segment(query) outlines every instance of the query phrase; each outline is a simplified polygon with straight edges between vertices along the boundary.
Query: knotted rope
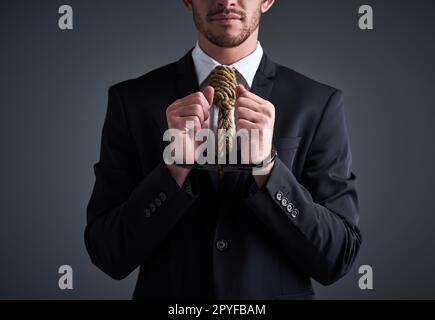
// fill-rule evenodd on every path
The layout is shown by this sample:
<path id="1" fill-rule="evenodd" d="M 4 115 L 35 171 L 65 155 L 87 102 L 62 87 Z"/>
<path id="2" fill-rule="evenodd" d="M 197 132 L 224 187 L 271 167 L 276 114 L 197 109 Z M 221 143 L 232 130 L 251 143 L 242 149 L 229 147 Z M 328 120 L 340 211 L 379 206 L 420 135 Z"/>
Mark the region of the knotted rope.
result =
<path id="1" fill-rule="evenodd" d="M 231 153 L 233 146 L 233 141 L 231 137 L 235 137 L 235 129 L 233 123 L 233 117 L 232 108 L 234 108 L 236 100 L 236 90 L 237 82 L 235 69 L 227 66 L 218 66 L 211 72 L 209 85 L 213 87 L 215 91 L 214 96 L 214 104 L 219 108 L 218 123 L 218 154 L 219 158 L 223 158 L 224 154 L 228 155 Z M 226 129 L 226 135 L 219 131 L 219 129 Z"/>

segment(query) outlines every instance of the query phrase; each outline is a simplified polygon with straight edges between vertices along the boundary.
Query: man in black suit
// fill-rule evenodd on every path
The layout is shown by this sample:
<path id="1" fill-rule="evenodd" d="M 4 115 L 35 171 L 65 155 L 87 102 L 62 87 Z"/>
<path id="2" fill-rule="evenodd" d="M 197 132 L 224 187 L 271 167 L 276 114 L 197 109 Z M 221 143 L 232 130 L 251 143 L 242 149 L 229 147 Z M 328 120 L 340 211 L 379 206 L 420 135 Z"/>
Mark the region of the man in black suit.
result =
<path id="1" fill-rule="evenodd" d="M 93 263 L 114 279 L 123 279 L 139 266 L 140 269 L 133 299 L 309 299 L 314 297 L 311 278 L 325 285 L 332 284 L 347 273 L 353 264 L 361 243 L 361 235 L 358 229 L 358 201 L 355 176 L 351 170 L 351 153 L 343 106 L 343 96 L 341 91 L 314 81 L 292 70 L 273 62 L 262 51 L 258 38 L 259 17 L 273 5 L 274 0 L 182 0 L 185 7 L 192 12 L 199 36 L 196 46 L 177 62 L 169 64 L 135 79 L 116 84 L 109 89 L 108 107 L 103 129 L 100 160 L 94 166 L 96 181 L 87 209 L 86 246 Z M 194 120 L 200 128 L 215 128 L 217 110 L 213 104 L 213 88 L 207 85 L 209 71 L 217 65 L 233 66 L 237 71 L 238 80 L 237 99 L 234 114 L 236 128 L 258 128 L 260 133 L 273 130 L 265 145 L 268 153 L 276 149 L 278 156 L 258 176 L 248 172 L 226 172 L 220 179 L 216 172 L 191 169 L 165 163 L 162 153 L 167 145 L 162 136 L 168 128 L 184 130 L 186 121 Z"/>

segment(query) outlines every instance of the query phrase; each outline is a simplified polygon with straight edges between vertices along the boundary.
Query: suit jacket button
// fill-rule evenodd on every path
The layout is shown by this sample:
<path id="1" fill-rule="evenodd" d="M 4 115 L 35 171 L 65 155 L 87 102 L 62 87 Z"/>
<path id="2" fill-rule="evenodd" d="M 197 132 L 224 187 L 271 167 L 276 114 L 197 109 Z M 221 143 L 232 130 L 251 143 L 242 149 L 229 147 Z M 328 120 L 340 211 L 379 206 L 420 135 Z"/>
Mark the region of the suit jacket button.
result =
<path id="1" fill-rule="evenodd" d="M 281 201 L 283 196 L 282 192 L 278 191 L 280 192 L 277 192 L 275 196 L 278 201 Z"/>
<path id="2" fill-rule="evenodd" d="M 154 202 L 158 208 L 159 207 L 162 205 L 162 201 L 158 198 L 156 198 L 155 197 Z"/>
<path id="3" fill-rule="evenodd" d="M 227 241 L 223 239 L 219 240 L 218 240 L 216 244 L 217 249 L 222 252 L 225 251 L 228 245 Z"/>
<path id="4" fill-rule="evenodd" d="M 145 212 L 145 216 L 146 218 L 150 218 L 151 217 L 151 213 L 150 209 L 147 208 L 143 211 Z"/>
<path id="5" fill-rule="evenodd" d="M 292 212 L 293 208 L 294 208 L 292 203 L 289 203 L 286 208 L 287 212 L 290 213 Z"/>
<path id="6" fill-rule="evenodd" d="M 164 192 L 160 192 L 159 194 L 160 200 L 164 202 L 167 198 L 166 194 Z"/>
<path id="7" fill-rule="evenodd" d="M 152 202 L 151 204 L 150 202 L 149 207 L 152 213 L 154 213 L 156 211 L 156 207 Z"/>
<path id="8" fill-rule="evenodd" d="M 291 211 L 291 214 L 292 218 L 296 218 L 299 214 L 299 211 L 296 209 L 295 209 Z"/>
<path id="9" fill-rule="evenodd" d="M 282 197 L 281 203 L 283 207 L 286 207 L 288 204 L 288 200 L 285 196 L 283 199 Z"/>

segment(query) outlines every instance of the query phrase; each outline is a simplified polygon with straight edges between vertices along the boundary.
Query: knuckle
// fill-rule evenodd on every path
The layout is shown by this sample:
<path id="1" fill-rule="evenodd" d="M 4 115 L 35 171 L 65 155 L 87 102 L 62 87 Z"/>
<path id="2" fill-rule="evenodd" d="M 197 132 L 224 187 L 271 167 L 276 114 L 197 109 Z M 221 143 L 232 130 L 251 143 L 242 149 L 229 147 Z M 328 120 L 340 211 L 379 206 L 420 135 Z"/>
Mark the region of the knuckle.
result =
<path id="1" fill-rule="evenodd" d="M 242 96 L 243 97 L 239 97 L 239 99 L 237 100 L 240 104 L 244 105 L 242 104 L 246 103 L 247 98 Z"/>
<path id="2" fill-rule="evenodd" d="M 267 102 L 266 105 L 266 109 L 269 111 L 270 115 L 274 115 L 275 113 L 275 108 L 273 104 L 269 102 Z"/>
<path id="3" fill-rule="evenodd" d="M 196 104 L 194 105 L 193 106 L 193 107 L 195 115 L 199 117 L 199 119 L 202 119 L 204 114 L 203 110 L 201 105 L 197 104 Z"/>
<path id="4" fill-rule="evenodd" d="M 201 100 L 199 98 L 193 97 L 195 98 L 191 99 L 191 104 L 193 105 L 197 105 L 201 104 Z"/>
<path id="5" fill-rule="evenodd" d="M 192 122 L 193 120 L 195 124 L 200 123 L 200 118 L 197 116 L 192 116 L 191 118 Z"/>
<path id="6" fill-rule="evenodd" d="M 193 106 L 194 109 L 196 113 L 202 113 L 202 105 L 198 103 L 195 103 Z"/>
<path id="7" fill-rule="evenodd" d="M 170 114 L 173 109 L 173 104 L 172 104 L 166 108 L 166 115 Z"/>
<path id="8" fill-rule="evenodd" d="M 193 98 L 198 101 L 201 101 L 203 97 L 203 94 L 200 92 L 196 92 L 193 94 Z"/>
<path id="9" fill-rule="evenodd" d="M 260 123 L 264 126 L 268 125 L 268 117 L 264 115 L 263 114 L 260 118 Z"/>

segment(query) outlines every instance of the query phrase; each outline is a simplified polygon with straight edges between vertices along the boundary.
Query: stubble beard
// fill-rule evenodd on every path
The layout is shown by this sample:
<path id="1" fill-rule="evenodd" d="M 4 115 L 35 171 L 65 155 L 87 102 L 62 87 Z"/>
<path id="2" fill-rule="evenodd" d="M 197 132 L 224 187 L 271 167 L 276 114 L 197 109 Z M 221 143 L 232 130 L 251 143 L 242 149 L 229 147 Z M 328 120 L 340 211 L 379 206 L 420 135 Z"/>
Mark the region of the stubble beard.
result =
<path id="1" fill-rule="evenodd" d="M 243 25 L 242 29 L 237 36 L 231 36 L 224 34 L 216 34 L 212 31 L 208 29 L 204 20 L 193 7 L 193 16 L 195 25 L 198 31 L 207 39 L 216 46 L 224 48 L 233 48 L 239 46 L 247 40 L 254 31 L 258 28 L 260 20 L 261 12 L 259 7 L 255 14 L 250 21 L 246 21 L 246 15 L 242 14 L 242 19 L 241 21 Z"/>

